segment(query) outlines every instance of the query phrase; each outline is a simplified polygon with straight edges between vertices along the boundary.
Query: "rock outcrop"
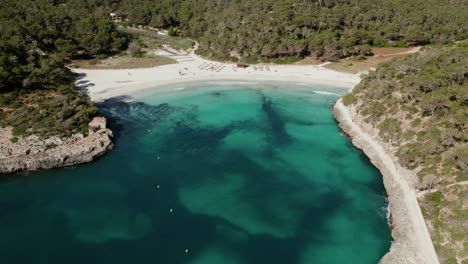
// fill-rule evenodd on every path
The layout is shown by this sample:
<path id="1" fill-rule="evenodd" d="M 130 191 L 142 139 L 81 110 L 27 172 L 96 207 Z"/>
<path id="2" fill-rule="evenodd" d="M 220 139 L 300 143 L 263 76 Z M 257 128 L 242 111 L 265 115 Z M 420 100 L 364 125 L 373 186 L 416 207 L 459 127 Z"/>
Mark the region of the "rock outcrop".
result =
<path id="1" fill-rule="evenodd" d="M 335 117 L 343 131 L 351 137 L 353 145 L 360 149 L 368 156 L 370 160 L 380 171 L 383 177 L 383 181 L 388 195 L 389 205 L 392 218 L 392 236 L 394 240 L 388 253 L 381 259 L 380 264 L 439 264 L 438 259 L 417 200 L 415 191 L 412 183 L 415 176 L 412 172 L 400 166 L 394 156 L 390 146 L 379 138 L 378 130 L 365 122 L 363 117 L 356 113 L 355 108 L 344 106 L 340 98 L 333 107 Z"/>
<path id="2" fill-rule="evenodd" d="M 112 149 L 114 145 L 112 141 L 113 134 L 111 130 L 106 127 L 107 120 L 103 117 L 95 117 L 89 124 L 89 131 L 86 137 L 81 134 L 75 134 L 68 138 L 52 137 L 46 139 L 42 139 L 34 135 L 24 138 L 20 138 L 14 144 L 11 140 L 12 136 L 12 127 L 0 128 L 0 173 L 9 173 L 23 171 L 31 171 L 35 170 L 69 166 L 90 162 L 106 153 Z"/>

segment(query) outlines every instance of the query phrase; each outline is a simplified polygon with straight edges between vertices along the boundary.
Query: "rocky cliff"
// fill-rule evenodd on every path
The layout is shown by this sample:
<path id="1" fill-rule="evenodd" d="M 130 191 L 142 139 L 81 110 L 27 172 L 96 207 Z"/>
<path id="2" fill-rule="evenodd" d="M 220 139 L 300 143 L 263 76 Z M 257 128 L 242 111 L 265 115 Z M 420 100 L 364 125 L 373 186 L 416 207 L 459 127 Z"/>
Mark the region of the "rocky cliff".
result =
<path id="1" fill-rule="evenodd" d="M 12 134 L 12 127 L 0 128 L 0 173 L 9 173 L 23 171 L 30 171 L 42 169 L 48 169 L 75 165 L 92 161 L 98 157 L 103 155 L 113 148 L 112 136 L 112 131 L 107 128 L 107 120 L 103 117 L 95 117 L 89 124 L 89 131 L 86 137 L 81 134 L 75 134 L 68 138 L 52 137 L 45 139 L 38 138 L 37 136 L 30 136 L 25 138 L 21 138 L 16 142 L 11 142 Z"/>
<path id="2" fill-rule="evenodd" d="M 383 181 L 388 195 L 389 205 L 392 218 L 392 236 L 394 240 L 389 251 L 382 259 L 379 264 L 416 264 L 420 263 L 431 264 L 438 264 L 439 262 L 416 197 L 415 190 L 413 186 L 415 175 L 410 171 L 400 166 L 395 158 L 394 153 L 390 146 L 382 141 L 379 136 L 378 130 L 374 128 L 363 120 L 366 119 L 355 112 L 355 108 L 345 106 L 340 98 L 333 107 L 334 115 L 343 131 L 351 137 L 353 145 L 360 149 L 368 156 L 370 160 L 380 171 L 383 177 Z"/>

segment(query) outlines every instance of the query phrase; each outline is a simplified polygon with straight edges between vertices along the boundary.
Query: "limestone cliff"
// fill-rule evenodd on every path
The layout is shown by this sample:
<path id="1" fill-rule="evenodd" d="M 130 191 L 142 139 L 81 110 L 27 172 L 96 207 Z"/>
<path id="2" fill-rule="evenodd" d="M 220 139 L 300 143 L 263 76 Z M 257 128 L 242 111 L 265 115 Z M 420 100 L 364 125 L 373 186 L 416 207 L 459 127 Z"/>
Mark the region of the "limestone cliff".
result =
<path id="1" fill-rule="evenodd" d="M 95 117 L 89 124 L 89 131 L 87 137 L 80 134 L 75 134 L 68 138 L 52 137 L 46 139 L 42 139 L 36 136 L 30 136 L 25 138 L 21 138 L 15 143 L 11 142 L 12 134 L 12 127 L 0 128 L 0 173 L 9 173 L 23 171 L 30 171 L 42 169 L 48 169 L 75 165 L 92 161 L 110 151 L 114 146 L 112 140 L 113 135 L 111 130 L 107 128 L 107 120 L 103 117 Z"/>
<path id="2" fill-rule="evenodd" d="M 382 174 L 384 183 L 388 196 L 390 209 L 392 217 L 392 236 L 394 240 L 389 251 L 382 259 L 379 263 L 384 264 L 416 264 L 420 263 L 431 264 L 438 264 L 439 262 L 436 254 L 420 208 L 416 196 L 412 181 L 415 177 L 412 172 L 400 166 L 396 160 L 389 146 L 380 139 L 378 131 L 370 125 L 364 122 L 364 117 L 355 112 L 355 108 L 345 106 L 340 98 L 333 107 L 335 117 L 343 131 L 350 136 L 354 145 L 365 153 L 373 164 L 379 169 Z"/>

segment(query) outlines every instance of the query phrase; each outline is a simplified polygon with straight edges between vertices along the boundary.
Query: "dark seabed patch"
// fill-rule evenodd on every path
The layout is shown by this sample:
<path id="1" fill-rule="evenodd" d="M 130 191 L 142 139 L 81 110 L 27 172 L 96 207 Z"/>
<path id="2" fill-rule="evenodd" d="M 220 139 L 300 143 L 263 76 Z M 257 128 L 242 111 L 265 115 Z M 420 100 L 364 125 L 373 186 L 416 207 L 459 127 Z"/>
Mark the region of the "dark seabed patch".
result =
<path id="1" fill-rule="evenodd" d="M 341 134 L 332 117 L 330 106 L 337 97 L 312 93 L 310 88 L 277 83 L 273 89 L 266 84 L 243 88 L 232 83 L 195 83 L 181 90 L 158 93 L 151 91 L 136 94 L 131 98 L 121 98 L 103 102 L 99 106 L 111 120 L 117 139 L 116 149 L 97 161 L 83 166 L 47 171 L 20 174 L 0 180 L 0 263 L 119 263 L 230 264 L 286 263 L 296 264 L 377 263 L 390 246 L 390 231 L 385 218 L 385 194 L 380 174 Z M 343 93 L 338 88 L 332 92 Z"/>

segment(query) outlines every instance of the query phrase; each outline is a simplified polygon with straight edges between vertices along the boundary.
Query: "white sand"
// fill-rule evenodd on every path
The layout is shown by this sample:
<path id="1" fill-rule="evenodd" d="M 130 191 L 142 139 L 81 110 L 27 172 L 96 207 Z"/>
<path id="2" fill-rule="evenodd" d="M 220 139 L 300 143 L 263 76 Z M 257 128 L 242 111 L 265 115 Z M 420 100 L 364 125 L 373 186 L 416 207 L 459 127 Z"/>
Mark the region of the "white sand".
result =
<path id="1" fill-rule="evenodd" d="M 81 77 L 76 82 L 79 89 L 84 90 L 90 97 L 94 101 L 101 101 L 113 97 L 127 95 L 140 90 L 184 82 L 211 80 L 237 80 L 260 81 L 284 81 L 300 83 L 315 83 L 347 88 L 351 88 L 360 81 L 359 75 L 341 73 L 326 69 L 319 65 L 271 65 L 255 66 L 256 70 L 251 66 L 245 69 L 236 68 L 234 63 L 222 63 L 210 61 L 197 56 L 192 53 L 185 56 L 175 53 L 172 49 L 167 52 L 160 52 L 160 55 L 166 55 L 177 60 L 177 64 L 165 65 L 151 68 L 122 70 L 96 70 L 74 69 L 74 72 L 81 74 Z"/>

